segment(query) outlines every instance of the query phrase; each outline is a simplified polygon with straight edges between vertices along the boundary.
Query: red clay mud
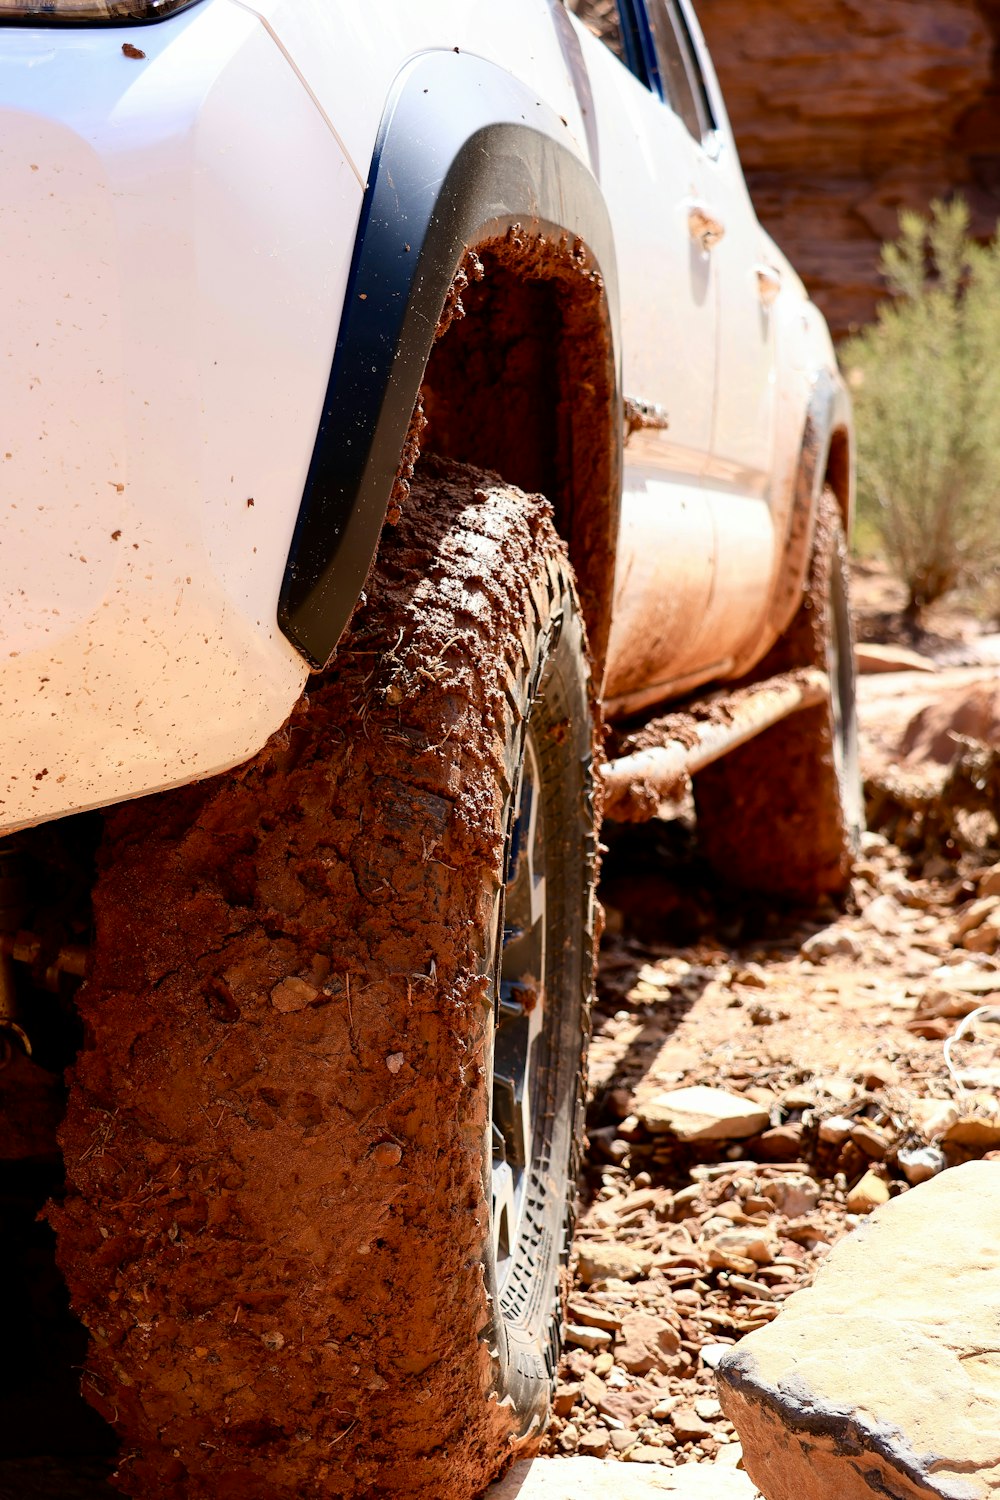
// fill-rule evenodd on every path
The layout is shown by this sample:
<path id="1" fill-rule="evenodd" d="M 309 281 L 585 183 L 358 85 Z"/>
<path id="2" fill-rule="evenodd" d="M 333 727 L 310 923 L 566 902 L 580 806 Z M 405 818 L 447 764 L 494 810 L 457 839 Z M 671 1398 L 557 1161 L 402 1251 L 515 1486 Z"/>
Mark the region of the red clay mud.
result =
<path id="1" fill-rule="evenodd" d="M 547 505 L 431 459 L 382 549 L 374 583 L 331 672 L 318 679 L 283 729 L 248 766 L 200 785 L 124 806 L 109 815 L 95 894 L 96 960 L 79 1002 L 88 1030 L 62 1135 L 71 1193 L 52 1216 L 74 1305 L 91 1331 L 88 1396 L 125 1438 L 119 1483 L 142 1500 L 305 1500 L 309 1497 L 473 1496 L 514 1449 L 512 1414 L 494 1400 L 481 1255 L 487 1224 L 482 1158 L 487 1102 L 482 1070 L 485 1028 L 493 1023 L 483 962 L 503 864 L 502 761 L 513 650 L 532 607 L 524 582 L 540 554 L 559 552 Z"/>

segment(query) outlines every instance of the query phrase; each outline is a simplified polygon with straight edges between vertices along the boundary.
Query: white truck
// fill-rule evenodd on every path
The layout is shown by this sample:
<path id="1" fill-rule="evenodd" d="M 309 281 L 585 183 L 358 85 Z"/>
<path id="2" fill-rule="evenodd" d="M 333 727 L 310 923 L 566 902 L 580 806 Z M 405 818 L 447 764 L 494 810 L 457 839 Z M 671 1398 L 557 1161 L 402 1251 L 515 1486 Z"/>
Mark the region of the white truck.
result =
<path id="1" fill-rule="evenodd" d="M 121 1436 L 118 1484 L 141 1500 L 474 1495 L 543 1429 L 559 1346 L 558 1287 L 568 1250 L 597 911 L 594 895 L 601 798 L 617 818 L 650 815 L 690 775 L 704 853 L 730 879 L 801 900 L 843 890 L 860 818 L 843 540 L 853 503 L 850 409 L 823 320 L 753 214 L 714 73 L 688 0 L 509 0 L 501 6 L 406 0 L 0 0 L 2 691 L 0 785 L 0 1160 L 24 1168 L 61 1150 L 67 1181 L 48 1209 L 73 1307 L 91 1335 L 83 1392 Z M 617 755 L 602 768 L 600 715 L 615 727 Z"/>

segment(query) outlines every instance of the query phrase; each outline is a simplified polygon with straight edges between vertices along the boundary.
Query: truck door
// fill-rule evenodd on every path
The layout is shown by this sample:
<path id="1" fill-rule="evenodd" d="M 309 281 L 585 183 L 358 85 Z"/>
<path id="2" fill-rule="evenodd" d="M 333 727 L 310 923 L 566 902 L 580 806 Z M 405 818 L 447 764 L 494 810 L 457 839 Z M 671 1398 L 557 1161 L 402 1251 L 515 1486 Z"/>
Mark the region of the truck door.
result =
<path id="1" fill-rule="evenodd" d="M 645 0 L 663 80 L 688 130 L 698 158 L 701 195 L 698 208 L 710 248 L 714 287 L 718 300 L 718 349 L 710 458 L 703 471 L 703 486 L 713 522 L 715 562 L 712 594 L 691 651 L 697 665 L 738 655 L 758 634 L 766 608 L 773 557 L 773 530 L 770 501 L 774 435 L 774 341 L 770 305 L 780 288 L 776 271 L 766 264 L 763 235 L 749 198 L 710 61 L 689 0 Z"/>
<path id="2" fill-rule="evenodd" d="M 638 0 L 622 0 L 620 33 L 611 40 L 618 55 L 581 31 L 593 100 L 597 148 L 595 165 L 614 225 L 621 295 L 625 397 L 644 403 L 655 424 L 633 433 L 626 444 L 621 537 L 606 692 L 622 704 L 652 688 L 652 698 L 667 696 L 667 685 L 683 678 L 711 595 L 715 561 L 714 530 L 701 479 L 711 453 L 718 312 L 711 257 L 692 227 L 691 215 L 701 193 L 696 145 L 675 110 L 665 103 L 656 83 L 648 24 Z"/>

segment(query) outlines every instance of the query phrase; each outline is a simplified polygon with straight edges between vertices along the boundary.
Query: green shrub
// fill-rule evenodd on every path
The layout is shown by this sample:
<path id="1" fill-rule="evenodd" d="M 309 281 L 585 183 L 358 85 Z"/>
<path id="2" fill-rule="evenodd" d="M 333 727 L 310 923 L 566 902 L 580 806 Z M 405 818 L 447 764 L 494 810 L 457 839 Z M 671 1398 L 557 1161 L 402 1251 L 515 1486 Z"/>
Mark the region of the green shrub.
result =
<path id="1" fill-rule="evenodd" d="M 841 356 L 853 391 L 857 434 L 859 517 L 878 526 L 889 561 L 908 588 L 908 612 L 913 616 L 960 583 L 980 579 L 1000 561 L 1000 526 L 997 511 L 1000 494 L 1000 245 L 996 239 L 984 248 L 969 238 L 969 211 L 962 200 L 934 203 L 929 217 L 901 212 L 899 238 L 883 247 L 881 268 L 892 296 L 880 308 L 876 322 L 845 345 Z"/>

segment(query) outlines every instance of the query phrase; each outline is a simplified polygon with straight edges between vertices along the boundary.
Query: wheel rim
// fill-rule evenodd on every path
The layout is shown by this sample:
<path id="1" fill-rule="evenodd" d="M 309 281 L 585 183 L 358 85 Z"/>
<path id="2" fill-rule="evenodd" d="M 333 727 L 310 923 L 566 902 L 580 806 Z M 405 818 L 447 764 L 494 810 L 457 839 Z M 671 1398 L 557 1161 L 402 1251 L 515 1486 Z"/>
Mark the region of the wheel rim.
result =
<path id="1" fill-rule="evenodd" d="M 547 923 L 545 823 L 542 778 L 531 730 L 527 731 L 505 874 L 503 935 L 494 1043 L 492 1105 L 492 1201 L 491 1230 L 499 1291 L 503 1291 L 514 1265 L 533 1161 L 545 1020 L 546 927 Z"/>
<path id="2" fill-rule="evenodd" d="M 826 638 L 826 664 L 830 687 L 834 770 L 840 790 L 841 803 L 854 842 L 862 825 L 862 809 L 858 768 L 857 726 L 853 674 L 853 643 L 849 608 L 840 552 L 834 555 L 830 591 L 830 620 Z"/>

